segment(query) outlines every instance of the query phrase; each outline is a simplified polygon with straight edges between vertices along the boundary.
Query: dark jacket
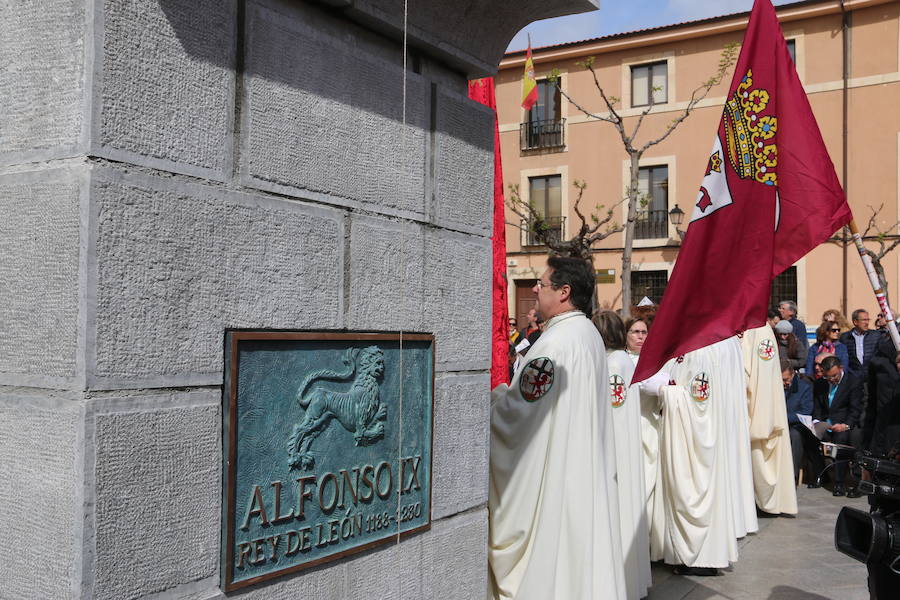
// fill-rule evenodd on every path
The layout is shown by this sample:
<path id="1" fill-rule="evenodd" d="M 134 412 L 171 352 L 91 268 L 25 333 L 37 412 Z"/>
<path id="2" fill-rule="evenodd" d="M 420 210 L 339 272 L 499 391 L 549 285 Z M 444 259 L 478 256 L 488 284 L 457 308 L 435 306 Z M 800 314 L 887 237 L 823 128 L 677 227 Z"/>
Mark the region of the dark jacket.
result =
<path id="1" fill-rule="evenodd" d="M 862 442 L 864 447 L 877 454 L 884 454 L 894 446 L 900 438 L 900 378 L 895 365 L 896 351 L 889 336 L 885 335 L 877 343 L 875 352 L 868 364 L 868 398 Z"/>
<path id="2" fill-rule="evenodd" d="M 793 328 L 793 332 L 799 343 L 805 346 L 809 346 L 805 323 L 795 317 L 789 320 L 789 322 Z"/>
<path id="3" fill-rule="evenodd" d="M 811 415 L 813 410 L 813 385 L 811 380 L 800 374 L 795 374 L 790 386 L 784 390 L 787 415 L 789 424 L 801 423 L 796 414 Z"/>
<path id="4" fill-rule="evenodd" d="M 828 403 L 828 397 L 830 386 L 826 379 L 817 380 L 814 392 L 814 405 L 812 416 L 814 420 L 825 421 L 830 419 L 832 424 L 843 423 L 853 428 L 860 425 L 859 419 L 863 408 L 863 380 L 849 372 L 845 370 L 842 378 L 830 407 Z"/>
<path id="5" fill-rule="evenodd" d="M 856 342 L 851 330 L 841 334 L 839 341 L 844 344 L 847 348 L 849 360 L 849 370 L 857 376 L 866 377 L 866 371 L 864 366 L 868 361 L 874 355 L 877 344 L 882 334 L 874 330 L 869 330 L 865 332 L 863 341 L 864 349 L 864 355 L 861 360 L 857 355 L 856 350 Z"/>
<path id="6" fill-rule="evenodd" d="M 806 374 L 813 377 L 814 371 L 814 366 L 815 358 L 818 354 L 818 351 L 821 344 L 817 342 L 810 346 L 808 352 L 806 362 Z M 841 364 L 845 371 L 849 370 L 849 358 L 846 346 L 839 341 L 834 343 L 835 350 L 834 354 L 840 360 Z"/>

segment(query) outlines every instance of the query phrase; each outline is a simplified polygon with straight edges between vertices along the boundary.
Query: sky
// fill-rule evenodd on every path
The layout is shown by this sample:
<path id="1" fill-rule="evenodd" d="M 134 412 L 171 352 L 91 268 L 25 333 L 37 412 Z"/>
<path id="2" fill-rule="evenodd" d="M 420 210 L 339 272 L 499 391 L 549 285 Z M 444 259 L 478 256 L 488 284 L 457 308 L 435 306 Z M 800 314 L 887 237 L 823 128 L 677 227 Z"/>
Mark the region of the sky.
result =
<path id="1" fill-rule="evenodd" d="M 752 8 L 753 0 L 600 0 L 600 9 L 589 13 L 555 18 L 534 22 L 523 29 L 510 41 L 507 51 L 524 50 L 527 45 L 527 33 L 531 34 L 532 46 L 536 47 L 581 40 L 641 29 L 651 28 L 693 20 L 748 11 Z M 773 0 L 775 6 L 792 2 L 797 0 Z"/>

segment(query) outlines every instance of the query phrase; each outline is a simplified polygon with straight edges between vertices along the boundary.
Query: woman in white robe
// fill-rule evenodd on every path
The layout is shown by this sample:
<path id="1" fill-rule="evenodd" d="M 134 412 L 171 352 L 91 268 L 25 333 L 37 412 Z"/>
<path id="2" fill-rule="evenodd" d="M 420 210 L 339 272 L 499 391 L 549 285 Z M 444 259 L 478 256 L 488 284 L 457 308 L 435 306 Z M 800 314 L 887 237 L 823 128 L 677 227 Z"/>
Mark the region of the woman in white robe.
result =
<path id="1" fill-rule="evenodd" d="M 626 594 L 629 600 L 638 600 L 646 596 L 651 583 L 648 517 L 645 508 L 646 504 L 640 399 L 639 386 L 630 384 L 636 363 L 625 349 L 626 329 L 617 312 L 607 310 L 595 315 L 594 320 L 606 347 L 610 386 L 609 402 L 612 409 L 616 478 L 618 489 L 620 524 L 625 573 Z M 601 401 L 608 401 L 605 396 Z"/>
<path id="2" fill-rule="evenodd" d="M 642 447 L 646 514 L 650 539 L 650 559 L 655 562 L 663 558 L 663 534 L 665 526 L 665 516 L 661 495 L 662 491 L 659 457 L 659 445 L 662 415 L 658 387 L 641 385 L 639 393 Z M 635 366 L 642 347 L 647 336 L 649 323 L 644 318 L 639 317 L 626 320 L 626 351 Z"/>

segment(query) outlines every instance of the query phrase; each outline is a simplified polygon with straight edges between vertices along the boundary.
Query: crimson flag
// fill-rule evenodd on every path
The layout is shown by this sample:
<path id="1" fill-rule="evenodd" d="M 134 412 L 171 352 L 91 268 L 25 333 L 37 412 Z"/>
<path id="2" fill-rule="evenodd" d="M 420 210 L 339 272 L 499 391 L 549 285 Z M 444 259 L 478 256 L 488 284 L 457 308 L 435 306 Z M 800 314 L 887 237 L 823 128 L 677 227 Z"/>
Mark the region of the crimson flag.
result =
<path id="1" fill-rule="evenodd" d="M 668 359 L 722 340 L 765 323 L 772 279 L 853 218 L 805 93 L 797 75 L 770 0 L 755 0 L 716 136 L 679 256 L 648 338 L 643 347 L 632 381 L 642 381 L 657 372 Z"/>
<path id="2" fill-rule="evenodd" d="M 504 202 L 499 130 L 496 113 L 496 103 L 494 81 L 492 77 L 469 81 L 468 92 L 469 98 L 487 106 L 494 111 L 494 192 L 493 196 L 492 275 L 492 344 L 491 389 L 501 383 L 509 383 L 509 354 L 507 284 L 505 261 L 506 255 Z"/>

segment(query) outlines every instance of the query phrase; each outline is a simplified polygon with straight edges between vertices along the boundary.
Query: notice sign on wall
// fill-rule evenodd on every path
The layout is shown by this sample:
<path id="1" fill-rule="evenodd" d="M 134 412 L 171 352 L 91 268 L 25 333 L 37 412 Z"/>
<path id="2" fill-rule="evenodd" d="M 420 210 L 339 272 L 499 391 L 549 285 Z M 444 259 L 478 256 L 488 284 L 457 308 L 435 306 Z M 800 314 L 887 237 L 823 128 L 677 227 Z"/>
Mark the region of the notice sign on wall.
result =
<path id="1" fill-rule="evenodd" d="M 224 392 L 224 417 L 223 588 L 229 591 L 335 559 L 430 527 L 434 348 L 433 336 L 426 334 L 393 334 L 229 331 L 226 337 L 226 384 Z"/>

